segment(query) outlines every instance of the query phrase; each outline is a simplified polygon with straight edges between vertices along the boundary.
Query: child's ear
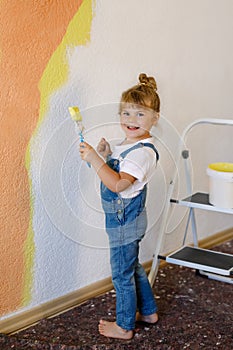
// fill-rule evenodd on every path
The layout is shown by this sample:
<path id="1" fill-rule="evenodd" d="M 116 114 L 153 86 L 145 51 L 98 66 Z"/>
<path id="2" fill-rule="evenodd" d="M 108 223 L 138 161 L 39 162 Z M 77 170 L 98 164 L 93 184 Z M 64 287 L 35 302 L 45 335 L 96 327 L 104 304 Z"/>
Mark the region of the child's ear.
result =
<path id="1" fill-rule="evenodd" d="M 159 119 L 160 115 L 158 112 L 154 112 L 154 120 L 153 125 L 156 125 Z"/>

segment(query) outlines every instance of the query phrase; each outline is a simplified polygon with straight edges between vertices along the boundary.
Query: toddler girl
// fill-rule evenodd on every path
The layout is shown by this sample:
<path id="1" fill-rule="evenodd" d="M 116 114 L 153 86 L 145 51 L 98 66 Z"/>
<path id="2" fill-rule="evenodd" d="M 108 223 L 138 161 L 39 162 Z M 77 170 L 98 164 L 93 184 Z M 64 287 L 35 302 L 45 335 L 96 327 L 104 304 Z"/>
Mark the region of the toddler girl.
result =
<path id="1" fill-rule="evenodd" d="M 146 231 L 147 221 L 145 204 L 147 184 L 154 172 L 159 156 L 154 144 L 154 139 L 150 133 L 152 126 L 156 125 L 159 117 L 160 103 L 155 79 L 144 74 L 140 74 L 139 83 L 123 93 L 121 98 L 119 110 L 121 127 L 125 134 L 124 140 L 112 150 L 108 142 L 103 137 L 97 147 L 98 154 L 87 142 L 80 142 L 80 152 L 81 158 L 91 164 L 101 180 L 101 196 L 102 204 L 105 214 L 106 231 L 109 237 L 111 270 L 113 284 L 116 291 L 116 322 L 109 322 L 105 320 L 100 320 L 99 331 L 104 336 L 122 339 L 132 339 L 136 320 L 153 324 L 158 320 L 156 303 L 146 274 L 138 259 L 139 251 L 139 244 Z"/>

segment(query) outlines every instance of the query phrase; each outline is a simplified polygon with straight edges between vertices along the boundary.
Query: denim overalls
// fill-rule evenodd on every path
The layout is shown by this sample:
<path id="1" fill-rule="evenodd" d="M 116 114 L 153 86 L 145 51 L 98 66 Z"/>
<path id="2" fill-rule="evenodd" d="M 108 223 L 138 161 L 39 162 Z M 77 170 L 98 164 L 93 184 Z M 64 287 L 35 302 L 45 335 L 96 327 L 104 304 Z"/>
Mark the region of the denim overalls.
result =
<path id="1" fill-rule="evenodd" d="M 142 239 L 146 229 L 147 224 L 145 208 L 145 204 L 147 191 L 147 186 L 145 185 L 141 192 L 136 197 L 130 198 L 122 198 L 119 193 L 112 192 L 101 182 L 101 194 L 102 206 L 105 213 L 105 222 L 106 228 L 109 238 L 109 243 L 111 247 L 126 244 L 138 239 Z M 119 159 L 111 159 L 106 162 L 111 168 L 119 173 L 120 163 L 126 156 L 130 152 L 138 148 L 145 147 L 149 147 L 153 149 L 156 154 L 157 161 L 160 158 L 157 151 L 153 144 L 149 143 L 137 143 L 137 144 L 121 153 Z"/>
<path id="2" fill-rule="evenodd" d="M 157 308 L 151 288 L 146 273 L 138 260 L 139 244 L 145 233 L 147 225 L 147 218 L 145 206 L 147 187 L 146 185 L 136 197 L 132 198 L 122 198 L 119 193 L 112 192 L 101 182 L 101 195 L 102 205 L 105 213 L 106 229 L 109 238 L 110 250 L 110 258 L 112 273 L 112 279 L 116 292 L 116 323 L 122 328 L 128 330 L 133 330 L 135 326 L 136 308 L 143 315 L 150 315 L 156 312 Z M 119 159 L 111 159 L 106 162 L 113 170 L 119 172 L 120 166 L 120 161 L 124 159 L 129 152 L 141 147 L 149 147 L 153 149 L 158 160 L 159 156 L 157 151 L 153 144 L 141 142 L 121 153 Z"/>

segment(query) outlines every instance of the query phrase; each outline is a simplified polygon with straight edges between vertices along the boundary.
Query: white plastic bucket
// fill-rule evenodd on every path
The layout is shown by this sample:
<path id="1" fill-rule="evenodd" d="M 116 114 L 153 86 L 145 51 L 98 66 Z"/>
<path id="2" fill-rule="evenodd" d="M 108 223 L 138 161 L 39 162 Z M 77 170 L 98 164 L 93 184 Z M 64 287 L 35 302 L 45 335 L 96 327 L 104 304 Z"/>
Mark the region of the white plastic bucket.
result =
<path id="1" fill-rule="evenodd" d="M 210 204 L 223 208 L 233 208 L 233 163 L 214 163 L 209 165 L 207 169 L 207 173 L 209 177 L 209 200 Z"/>

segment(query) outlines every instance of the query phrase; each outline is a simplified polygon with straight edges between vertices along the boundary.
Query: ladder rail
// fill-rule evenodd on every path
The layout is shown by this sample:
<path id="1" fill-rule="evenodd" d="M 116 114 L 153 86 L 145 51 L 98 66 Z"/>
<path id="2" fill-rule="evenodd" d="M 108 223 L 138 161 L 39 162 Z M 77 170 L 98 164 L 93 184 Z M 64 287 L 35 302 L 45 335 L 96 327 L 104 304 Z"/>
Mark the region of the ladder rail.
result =
<path id="1" fill-rule="evenodd" d="M 202 124 L 222 125 L 228 125 L 233 126 L 233 119 L 223 119 L 211 118 L 208 118 L 204 119 L 198 119 L 188 125 L 184 130 L 182 134 L 181 140 L 182 139 L 184 143 L 188 134 L 191 130 L 192 129 L 196 126 Z"/>

